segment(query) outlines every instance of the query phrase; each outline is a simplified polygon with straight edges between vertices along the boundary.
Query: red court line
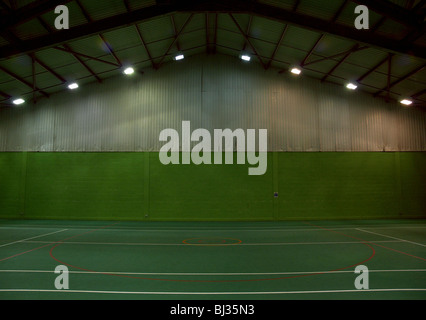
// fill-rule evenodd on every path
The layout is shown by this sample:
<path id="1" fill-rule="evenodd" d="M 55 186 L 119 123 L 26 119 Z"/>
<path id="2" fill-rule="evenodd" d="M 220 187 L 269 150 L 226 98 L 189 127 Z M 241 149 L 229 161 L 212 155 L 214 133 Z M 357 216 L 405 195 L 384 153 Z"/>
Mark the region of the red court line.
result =
<path id="1" fill-rule="evenodd" d="M 268 278 L 258 279 L 247 279 L 225 280 L 206 280 L 184 279 L 168 279 L 141 277 L 117 274 L 113 274 L 105 272 L 101 272 L 84 268 L 67 263 L 56 258 L 52 253 L 55 248 L 63 243 L 59 243 L 52 247 L 49 253 L 52 258 L 58 262 L 62 264 L 67 266 L 85 271 L 92 272 L 98 274 L 114 276 L 126 278 L 148 280 L 162 281 L 179 282 L 215 282 L 213 283 L 222 282 L 247 282 L 264 281 L 279 280 L 297 278 L 312 276 L 316 275 L 325 274 L 336 271 L 338 271 L 354 267 L 355 266 L 363 264 L 371 260 L 375 255 L 375 249 L 371 246 L 365 240 L 350 236 L 340 232 L 336 232 L 350 238 L 358 240 L 362 244 L 366 245 L 371 249 L 372 253 L 370 257 L 362 261 L 349 266 L 344 267 L 322 272 L 305 274 L 283 277 Z M 327 230 L 328 231 L 335 232 L 335 231 L 323 228 L 315 225 L 310 225 L 312 226 Z M 72 237 L 73 238 L 79 235 Z"/>
<path id="2" fill-rule="evenodd" d="M 327 229 L 320 226 L 317 226 L 306 222 L 306 224 L 314 226 L 325 230 L 341 234 L 351 238 L 359 240 L 365 242 L 370 243 L 377 246 L 403 254 L 411 257 L 425 261 L 426 261 L 426 259 L 410 254 L 402 251 L 398 250 L 385 246 L 379 244 L 366 240 L 352 236 L 349 236 L 342 233 L 338 231 Z"/>
<path id="3" fill-rule="evenodd" d="M 387 249 L 390 250 L 406 255 L 411 257 L 425 261 L 426 261 L 426 259 L 410 254 L 402 251 L 398 250 L 388 247 L 381 245 L 371 242 L 373 244 Z"/>
<path id="4" fill-rule="evenodd" d="M 30 250 L 29 250 L 16 254 L 13 255 L 2 259 L 0 259 L 0 262 L 3 261 L 19 256 L 36 250 L 46 247 L 54 243 L 54 242 L 41 246 Z"/>
<path id="5" fill-rule="evenodd" d="M 19 253 L 13 255 L 2 259 L 0 259 L 0 262 L 3 261 L 22 255 L 27 253 L 35 251 L 53 244 L 58 243 L 62 243 L 62 242 L 79 236 L 93 232 L 98 230 L 101 229 L 107 228 L 107 227 L 118 224 L 119 222 L 115 223 L 110 225 L 97 228 L 78 235 L 66 238 L 59 241 L 54 241 L 45 245 L 32 249 Z"/>

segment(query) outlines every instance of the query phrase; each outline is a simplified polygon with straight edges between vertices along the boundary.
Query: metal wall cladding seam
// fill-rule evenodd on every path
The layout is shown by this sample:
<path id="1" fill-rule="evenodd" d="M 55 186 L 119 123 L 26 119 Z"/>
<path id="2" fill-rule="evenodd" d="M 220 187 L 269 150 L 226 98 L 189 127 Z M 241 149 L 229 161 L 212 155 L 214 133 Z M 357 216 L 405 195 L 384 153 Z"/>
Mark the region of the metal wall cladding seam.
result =
<path id="1" fill-rule="evenodd" d="M 383 120 L 386 110 L 386 104 L 378 99 L 372 99 L 367 95 L 355 94 L 351 93 L 350 96 L 349 105 L 351 128 L 351 151 L 381 151 L 386 150 L 383 138 L 383 133 L 390 126 Z"/>
<path id="2" fill-rule="evenodd" d="M 389 105 L 385 110 L 384 108 L 382 114 L 383 118 L 383 139 L 384 151 L 399 151 L 399 112 L 400 107 L 393 105 Z"/>
<path id="3" fill-rule="evenodd" d="M 404 151 L 425 151 L 425 135 L 426 129 L 425 113 L 414 113 L 407 109 L 400 109 L 399 112 L 399 117 L 398 121 L 399 127 L 399 150 Z"/>
<path id="4" fill-rule="evenodd" d="M 24 135 L 24 150 L 31 151 L 53 151 L 54 118 L 55 114 L 55 109 L 49 104 L 44 104 L 39 106 L 37 105 L 26 112 L 22 130 Z"/>
<path id="5" fill-rule="evenodd" d="M 323 93 L 319 96 L 318 103 L 318 123 L 319 128 L 318 132 L 320 143 L 321 151 L 350 151 L 351 142 L 350 139 L 349 113 L 347 101 L 339 95 L 332 99 L 326 98 L 327 92 Z"/>
<path id="6" fill-rule="evenodd" d="M 319 132 L 318 126 L 319 124 L 318 113 L 318 97 L 316 93 L 309 94 L 310 90 L 306 85 L 306 81 L 299 79 L 287 79 L 285 83 L 276 78 L 280 87 L 278 92 L 277 107 L 281 115 L 276 122 L 276 130 L 279 134 L 284 144 L 284 150 L 289 151 L 316 151 L 320 150 L 318 131 Z"/>
<path id="7" fill-rule="evenodd" d="M 164 144 L 159 138 L 160 131 L 170 128 L 181 134 L 182 121 L 190 121 L 192 131 L 198 128 L 205 128 L 213 135 L 213 129 L 268 129 L 268 151 L 426 151 L 426 114 L 423 110 L 403 107 L 394 103 L 387 103 L 359 91 L 353 92 L 341 87 L 305 77 L 295 77 L 290 74 L 278 74 L 275 69 L 263 70 L 258 63 L 246 63 L 236 58 L 217 54 L 193 56 L 183 60 L 166 64 L 156 71 L 149 69 L 143 74 L 130 78 L 119 76 L 105 80 L 103 84 L 95 83 L 83 86 L 75 91 L 68 91 L 53 95 L 49 99 L 41 100 L 35 105 L 31 104 L 0 110 L 0 151 L 83 151 L 103 152 L 126 151 L 158 151 Z"/>
<path id="8" fill-rule="evenodd" d="M 26 141 L 25 124 L 26 112 L 24 109 L 20 108 L 9 109 L 3 110 L 0 114 L 1 115 L 0 124 L 1 128 L 0 133 L 3 135 L 0 139 L 3 147 L 2 151 L 25 151 Z"/>

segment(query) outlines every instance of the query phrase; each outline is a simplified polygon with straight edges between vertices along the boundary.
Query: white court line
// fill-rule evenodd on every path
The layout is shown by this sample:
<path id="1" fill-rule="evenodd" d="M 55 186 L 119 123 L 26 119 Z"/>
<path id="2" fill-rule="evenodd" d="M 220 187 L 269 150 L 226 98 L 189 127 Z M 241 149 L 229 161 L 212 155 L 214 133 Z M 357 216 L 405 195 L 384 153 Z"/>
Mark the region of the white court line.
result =
<path id="1" fill-rule="evenodd" d="M 355 227 L 347 228 L 340 228 L 322 227 L 323 229 L 313 227 L 304 229 L 300 228 L 292 229 L 288 228 L 276 229 L 136 229 L 114 228 L 106 228 L 101 230 L 104 232 L 166 232 L 164 231 L 173 232 L 192 232 L 196 233 L 215 232 L 277 232 L 325 232 L 331 230 L 355 230 Z M 76 230 L 83 229 L 81 228 L 70 228 Z M 376 228 L 383 229 L 382 227 L 378 227 Z M 85 230 L 89 228 L 84 228 Z"/>
<path id="2" fill-rule="evenodd" d="M 65 290 L 29 289 L 0 289 L 0 292 L 34 292 L 41 293 L 39 292 L 60 293 L 85 293 L 108 294 L 123 294 L 146 295 L 262 295 L 285 294 L 310 294 L 333 293 L 356 293 L 379 292 L 407 292 L 426 291 L 424 288 L 400 288 L 394 289 L 378 289 L 346 290 L 332 290 L 310 291 L 280 291 L 272 292 L 263 291 L 255 292 L 145 292 L 123 291 L 78 290 L 73 290 L 69 289 Z"/>
<path id="3" fill-rule="evenodd" d="M 274 243 L 240 243 L 220 244 L 222 243 L 214 244 L 200 244 L 196 243 L 192 244 L 180 243 L 124 243 L 102 242 L 91 242 L 65 241 L 61 241 L 60 245 L 65 244 L 69 244 L 92 245 L 112 245 L 145 246 L 261 246 L 300 245 L 318 245 L 341 244 L 364 244 L 360 241 L 336 242 L 338 241 L 330 242 L 298 242 L 292 243 L 288 242 Z M 369 240 L 365 242 L 388 243 L 393 243 L 404 242 L 399 240 L 379 240 L 375 241 Z M 50 243 L 53 241 L 24 241 L 30 243 Z"/>
<path id="4" fill-rule="evenodd" d="M 366 232 L 372 234 L 381 236 L 393 239 L 398 240 L 402 242 L 405 242 L 421 246 L 426 247 L 426 245 L 415 242 L 410 241 L 403 239 L 390 236 L 374 232 L 365 230 L 359 228 L 355 229 L 364 232 Z M 372 240 L 371 242 L 373 242 Z"/>
<path id="5" fill-rule="evenodd" d="M 139 229 L 136 227 L 126 227 L 124 226 L 119 228 L 111 228 L 103 229 L 103 231 L 148 231 L 152 232 L 163 231 L 175 231 L 186 232 L 191 231 L 200 232 L 231 231 L 260 231 L 258 232 L 271 231 L 323 231 L 322 229 L 313 228 L 307 228 L 303 226 L 295 226 L 294 228 L 266 227 L 241 227 L 237 228 L 233 227 L 197 227 L 181 229 L 183 228 L 158 227 Z M 373 229 L 377 228 L 382 229 L 409 228 L 419 228 L 421 229 L 426 228 L 426 225 L 422 226 L 405 225 L 401 224 L 396 226 L 382 225 L 361 226 L 357 225 L 336 226 L 320 226 L 323 228 L 334 230 L 352 230 L 358 227 Z M 62 227 L 66 227 L 77 230 L 82 229 L 92 229 L 95 227 L 89 226 L 82 226 L 78 227 L 70 226 L 50 226 L 55 228 Z M 19 226 L 4 227 L 0 227 L 0 229 L 25 229 L 20 227 Z M 30 224 L 27 229 L 43 229 L 36 226 L 32 228 Z"/>
<path id="6" fill-rule="evenodd" d="M 67 271 L 71 274 L 97 274 L 120 275 L 145 275 L 168 276 L 238 276 L 261 275 L 288 275 L 311 274 L 329 274 L 350 273 L 354 274 L 353 270 L 320 271 L 313 271 L 283 272 L 255 273 L 175 273 L 160 273 L 138 272 L 118 272 L 96 271 L 74 271 L 70 270 L 72 271 Z M 0 273 L 54 273 L 54 270 L 0 270 Z M 392 270 L 369 270 L 370 273 L 402 272 L 426 272 L 426 269 L 396 269 Z"/>
<path id="7" fill-rule="evenodd" d="M 26 241 L 33 239 L 38 238 L 49 235 L 61 232 L 68 230 L 69 229 L 63 229 L 58 231 L 57 231 L 33 237 L 20 240 L 8 243 L 1 245 L 0 246 L 1 247 L 2 247 L 18 243 Z M 50 242 L 52 242 L 51 240 Z"/>

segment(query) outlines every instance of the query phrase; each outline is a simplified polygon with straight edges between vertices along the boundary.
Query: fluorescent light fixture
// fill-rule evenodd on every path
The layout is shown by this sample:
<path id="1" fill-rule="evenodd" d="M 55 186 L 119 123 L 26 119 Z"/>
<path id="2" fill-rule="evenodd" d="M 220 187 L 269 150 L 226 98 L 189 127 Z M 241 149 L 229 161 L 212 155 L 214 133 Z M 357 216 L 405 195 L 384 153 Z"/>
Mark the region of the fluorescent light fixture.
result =
<path id="1" fill-rule="evenodd" d="M 77 83 L 72 83 L 68 85 L 68 88 L 72 90 L 78 88 L 79 87 Z"/>
<path id="2" fill-rule="evenodd" d="M 18 98 L 12 101 L 14 103 L 12 104 L 18 105 L 22 104 L 26 101 L 25 100 L 21 98 Z"/>
<path id="3" fill-rule="evenodd" d="M 300 69 L 296 67 L 295 67 L 291 69 L 290 72 L 296 75 L 299 75 L 301 73 L 301 69 Z"/>
<path id="4" fill-rule="evenodd" d="M 346 86 L 346 88 L 350 89 L 351 90 L 355 90 L 357 87 L 358 86 L 352 83 L 348 83 Z"/>
<path id="5" fill-rule="evenodd" d="M 131 67 L 127 67 L 123 72 L 124 74 L 129 75 L 133 74 L 134 73 L 134 69 Z"/>
<path id="6" fill-rule="evenodd" d="M 406 105 L 407 105 L 407 106 L 412 104 L 412 101 L 407 99 L 404 99 L 400 101 L 401 104 Z"/>
<path id="7" fill-rule="evenodd" d="M 184 55 L 183 54 L 179 54 L 175 56 L 175 59 L 176 61 L 184 59 Z"/>
<path id="8" fill-rule="evenodd" d="M 245 61 L 250 61 L 251 57 L 247 55 L 243 54 L 240 58 Z"/>

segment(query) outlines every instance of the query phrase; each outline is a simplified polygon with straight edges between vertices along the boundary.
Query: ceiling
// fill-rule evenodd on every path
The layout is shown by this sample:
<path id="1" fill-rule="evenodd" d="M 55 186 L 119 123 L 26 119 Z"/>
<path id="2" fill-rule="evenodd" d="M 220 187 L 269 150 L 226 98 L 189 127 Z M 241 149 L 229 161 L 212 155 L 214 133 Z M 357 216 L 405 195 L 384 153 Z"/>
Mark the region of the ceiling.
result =
<path id="1" fill-rule="evenodd" d="M 98 81 L 120 74 L 125 66 L 131 65 L 141 73 L 148 68 L 160 69 L 165 63 L 174 62 L 173 57 L 180 51 L 186 58 L 196 54 L 224 54 L 239 57 L 243 51 L 253 56 L 251 62 L 259 64 L 266 70 L 276 71 L 285 76 L 291 66 L 302 66 L 303 75 L 342 86 L 349 81 L 358 83 L 359 89 L 369 93 L 378 99 L 384 99 L 389 102 L 411 97 L 414 106 L 426 108 L 426 45 L 425 24 L 426 0 L 228 0 L 210 1 L 164 0 L 160 1 L 116 0 L 37 0 L 0 0 L 0 107 L 10 107 L 15 97 L 22 97 L 29 103 L 35 103 L 67 88 L 67 82 L 76 81 L 81 84 Z M 354 27 L 355 7 L 362 4 L 369 8 L 369 30 L 359 30 Z M 69 30 L 55 29 L 55 6 L 66 5 L 69 11 Z"/>

